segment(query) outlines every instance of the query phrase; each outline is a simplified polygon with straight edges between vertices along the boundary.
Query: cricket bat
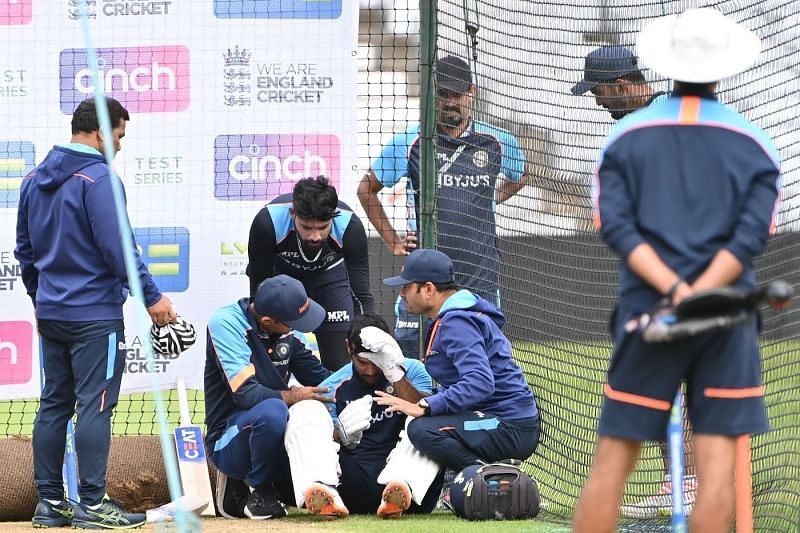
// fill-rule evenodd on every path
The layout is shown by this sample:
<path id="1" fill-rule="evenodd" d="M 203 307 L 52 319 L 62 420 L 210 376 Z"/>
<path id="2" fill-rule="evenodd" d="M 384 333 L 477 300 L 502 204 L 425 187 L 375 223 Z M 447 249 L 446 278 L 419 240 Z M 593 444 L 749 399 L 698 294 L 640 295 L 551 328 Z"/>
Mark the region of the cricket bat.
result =
<path id="1" fill-rule="evenodd" d="M 200 512 L 202 516 L 215 516 L 215 512 L 206 456 L 201 428 L 192 424 L 189 408 L 184 378 L 178 378 L 177 387 L 180 412 L 180 424 L 174 431 L 177 456 L 183 495 L 197 499 L 206 503 Z"/>

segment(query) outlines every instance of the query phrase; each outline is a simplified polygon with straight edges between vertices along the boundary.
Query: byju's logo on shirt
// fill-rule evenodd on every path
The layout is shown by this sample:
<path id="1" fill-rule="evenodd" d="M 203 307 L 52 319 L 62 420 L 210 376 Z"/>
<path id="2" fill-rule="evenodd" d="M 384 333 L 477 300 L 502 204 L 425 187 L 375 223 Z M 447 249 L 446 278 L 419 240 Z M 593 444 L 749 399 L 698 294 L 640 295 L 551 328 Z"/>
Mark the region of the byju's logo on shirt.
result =
<path id="1" fill-rule="evenodd" d="M 32 21 L 33 7 L 33 0 L 0 0 L 0 25 L 22 25 L 27 24 Z"/>
<path id="2" fill-rule="evenodd" d="M 7 321 L 0 323 L 0 385 L 24 384 L 29 382 L 32 377 L 33 325 L 28 321 Z"/>
<path id="3" fill-rule="evenodd" d="M 15 208 L 18 204 L 22 179 L 35 167 L 35 149 L 33 143 L 26 141 L 0 141 L 0 208 Z"/>
<path id="4" fill-rule="evenodd" d="M 156 284 L 162 292 L 182 292 L 188 289 L 189 281 L 189 270 L 190 244 L 189 231 L 182 227 L 150 227 L 134 229 L 134 235 L 142 260 L 147 266 Z"/>
<path id="5" fill-rule="evenodd" d="M 260 134 L 256 135 L 221 135 L 215 138 L 215 198 L 228 201 L 267 201 L 282 194 L 290 193 L 298 180 L 311 176 L 323 175 L 330 179 L 333 186 L 338 189 L 340 184 L 340 141 L 335 134 Z"/>
<path id="6" fill-rule="evenodd" d="M 342 0 L 214 0 L 214 13 L 217 18 L 247 19 L 256 18 L 289 19 L 335 19 L 341 16 L 342 10 Z"/>
<path id="7" fill-rule="evenodd" d="M 118 100 L 131 112 L 170 112 L 183 111 L 188 107 L 190 99 L 190 62 L 188 49 L 184 45 L 168 46 L 117 48 L 98 48 L 98 71 L 102 88 L 106 94 Z M 60 52 L 60 102 L 62 113 L 72 114 L 76 106 L 95 92 L 91 66 L 89 65 L 86 49 L 65 49 Z"/>

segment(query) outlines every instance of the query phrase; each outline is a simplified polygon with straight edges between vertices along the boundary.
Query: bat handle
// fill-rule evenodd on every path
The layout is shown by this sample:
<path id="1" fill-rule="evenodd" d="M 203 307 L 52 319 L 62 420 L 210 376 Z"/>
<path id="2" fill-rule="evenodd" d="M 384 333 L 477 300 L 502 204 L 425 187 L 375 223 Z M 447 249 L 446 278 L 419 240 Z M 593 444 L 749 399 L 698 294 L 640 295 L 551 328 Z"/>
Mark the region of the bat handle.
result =
<path id="1" fill-rule="evenodd" d="M 746 297 L 750 308 L 755 309 L 763 303 L 767 303 L 771 307 L 779 310 L 789 306 L 794 293 L 793 287 L 784 280 L 775 280 L 765 285 L 757 287 L 748 293 Z"/>
<path id="2" fill-rule="evenodd" d="M 191 425 L 191 416 L 189 408 L 185 379 L 182 377 L 178 377 L 176 381 L 178 396 L 180 415 L 180 421 L 181 425 L 186 426 Z"/>

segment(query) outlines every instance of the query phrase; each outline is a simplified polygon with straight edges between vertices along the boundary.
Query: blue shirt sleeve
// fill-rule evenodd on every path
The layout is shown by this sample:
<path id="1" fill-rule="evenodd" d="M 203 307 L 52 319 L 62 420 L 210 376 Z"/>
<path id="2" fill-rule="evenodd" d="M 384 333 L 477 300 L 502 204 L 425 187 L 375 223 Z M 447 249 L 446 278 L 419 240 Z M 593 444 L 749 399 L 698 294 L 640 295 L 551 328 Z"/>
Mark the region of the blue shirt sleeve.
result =
<path id="1" fill-rule="evenodd" d="M 517 138 L 509 132 L 505 131 L 501 131 L 499 135 L 499 139 L 503 148 L 501 167 L 501 172 L 507 180 L 515 183 L 519 183 L 523 177 L 525 164 L 525 157 L 519 145 Z"/>
<path id="2" fill-rule="evenodd" d="M 338 387 L 345 381 L 351 378 L 353 374 L 353 367 L 352 363 L 349 363 L 329 376 L 318 385 L 321 387 L 325 387 L 329 388 L 329 396 L 335 397 Z M 336 409 L 336 402 L 324 404 L 330 415 L 335 425 L 338 419 Z"/>
<path id="3" fill-rule="evenodd" d="M 404 365 L 406 370 L 406 379 L 420 392 L 427 395 L 432 394 L 433 386 L 432 378 L 428 373 L 423 364 L 419 361 L 415 359 L 406 358 Z"/>
<path id="4" fill-rule="evenodd" d="M 371 164 L 371 169 L 380 183 L 385 187 L 391 187 L 398 183 L 402 178 L 408 176 L 408 159 L 410 148 L 419 135 L 419 125 L 414 125 L 405 131 L 394 135 L 391 140 L 384 145 L 379 156 L 374 159 Z"/>

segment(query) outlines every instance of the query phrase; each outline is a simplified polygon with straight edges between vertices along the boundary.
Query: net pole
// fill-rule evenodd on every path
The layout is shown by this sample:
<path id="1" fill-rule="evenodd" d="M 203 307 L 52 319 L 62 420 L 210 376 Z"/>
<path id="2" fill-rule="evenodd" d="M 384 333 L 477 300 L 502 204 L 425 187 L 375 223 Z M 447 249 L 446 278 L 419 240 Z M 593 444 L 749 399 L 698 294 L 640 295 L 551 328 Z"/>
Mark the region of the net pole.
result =
<path id="1" fill-rule="evenodd" d="M 421 248 L 436 248 L 435 198 L 436 186 L 435 145 L 434 141 L 436 114 L 436 93 L 434 68 L 436 56 L 437 24 L 437 0 L 420 0 L 420 69 L 421 73 L 420 104 L 420 168 L 421 172 L 419 221 Z"/>

